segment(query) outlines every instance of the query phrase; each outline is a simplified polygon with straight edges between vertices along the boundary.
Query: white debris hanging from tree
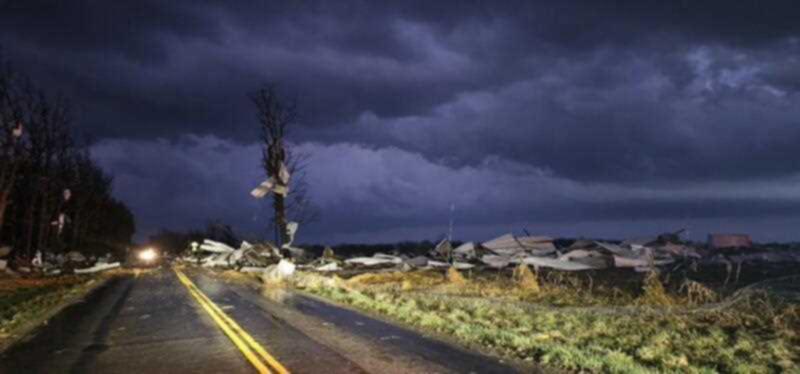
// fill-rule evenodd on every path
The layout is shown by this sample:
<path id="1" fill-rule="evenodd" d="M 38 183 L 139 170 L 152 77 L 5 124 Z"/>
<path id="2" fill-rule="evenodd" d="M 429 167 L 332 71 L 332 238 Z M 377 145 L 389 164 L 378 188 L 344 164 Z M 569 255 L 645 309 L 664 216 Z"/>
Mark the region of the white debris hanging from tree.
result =
<path id="1" fill-rule="evenodd" d="M 289 183 L 291 176 L 287 167 L 282 161 L 280 168 L 280 170 L 277 176 L 271 176 L 264 181 L 258 186 L 251 191 L 251 195 L 256 198 L 259 199 L 266 197 L 271 192 L 284 196 L 288 195 L 289 191 Z"/>

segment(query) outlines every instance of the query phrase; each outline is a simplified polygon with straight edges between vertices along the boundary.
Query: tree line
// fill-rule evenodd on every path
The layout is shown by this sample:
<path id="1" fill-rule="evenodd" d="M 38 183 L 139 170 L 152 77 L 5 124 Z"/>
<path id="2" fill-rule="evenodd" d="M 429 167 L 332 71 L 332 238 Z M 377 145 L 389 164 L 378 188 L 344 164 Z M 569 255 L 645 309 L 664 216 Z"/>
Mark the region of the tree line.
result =
<path id="1" fill-rule="evenodd" d="M 56 253 L 77 250 L 84 252 L 103 253 L 121 249 L 130 243 L 135 229 L 134 216 L 125 204 L 113 198 L 111 192 L 112 178 L 92 160 L 87 143 L 75 135 L 69 102 L 64 96 L 51 94 L 35 86 L 29 78 L 14 69 L 11 64 L 0 56 L 0 245 L 10 245 L 16 258 L 30 258 L 38 251 Z"/>

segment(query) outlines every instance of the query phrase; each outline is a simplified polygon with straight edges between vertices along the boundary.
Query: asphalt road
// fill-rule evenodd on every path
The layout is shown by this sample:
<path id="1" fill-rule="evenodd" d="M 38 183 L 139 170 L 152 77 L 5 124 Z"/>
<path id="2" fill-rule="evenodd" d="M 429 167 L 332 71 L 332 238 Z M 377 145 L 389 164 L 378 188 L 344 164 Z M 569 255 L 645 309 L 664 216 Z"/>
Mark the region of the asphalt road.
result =
<path id="1" fill-rule="evenodd" d="M 198 271 L 188 271 L 183 281 L 168 267 L 138 275 L 113 279 L 87 296 L 83 301 L 68 307 L 29 337 L 0 355 L 0 373 L 282 373 L 498 373 L 515 372 L 513 368 L 486 356 L 463 350 L 447 343 L 429 338 L 385 322 L 305 296 L 273 290 L 262 290 L 242 284 L 226 282 Z"/>

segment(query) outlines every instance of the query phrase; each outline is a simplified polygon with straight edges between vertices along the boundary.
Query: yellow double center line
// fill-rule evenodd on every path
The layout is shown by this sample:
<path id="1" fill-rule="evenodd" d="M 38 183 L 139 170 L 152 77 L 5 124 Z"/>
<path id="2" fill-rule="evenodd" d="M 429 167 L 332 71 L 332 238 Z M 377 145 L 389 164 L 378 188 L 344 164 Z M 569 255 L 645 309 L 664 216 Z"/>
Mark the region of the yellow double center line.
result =
<path id="1" fill-rule="evenodd" d="M 256 341 L 243 329 L 204 294 L 183 272 L 176 268 L 173 268 L 180 282 L 187 288 L 189 292 L 214 321 L 231 340 L 253 366 L 257 369 L 259 373 L 272 373 L 287 374 L 290 372 L 272 356 Z"/>

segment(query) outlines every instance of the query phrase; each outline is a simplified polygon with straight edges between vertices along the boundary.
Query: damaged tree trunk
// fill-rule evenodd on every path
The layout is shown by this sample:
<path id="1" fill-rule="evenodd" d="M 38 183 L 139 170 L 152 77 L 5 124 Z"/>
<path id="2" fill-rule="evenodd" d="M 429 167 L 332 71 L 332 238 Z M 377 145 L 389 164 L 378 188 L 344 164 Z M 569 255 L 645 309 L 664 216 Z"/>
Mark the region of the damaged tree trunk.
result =
<path id="1" fill-rule="evenodd" d="M 273 196 L 274 216 L 276 235 L 276 244 L 281 245 L 287 241 L 286 226 L 287 222 L 286 215 L 286 210 L 285 195 L 277 192 Z M 283 149 L 282 138 L 267 147 L 267 158 L 265 162 L 267 165 L 267 169 L 268 176 L 273 177 L 277 180 L 280 173 L 281 166 L 285 160 L 285 153 Z"/>
<path id="2" fill-rule="evenodd" d="M 261 137 L 263 150 L 262 163 L 268 178 L 272 181 L 274 197 L 273 198 L 274 222 L 276 233 L 276 240 L 279 246 L 288 241 L 287 227 L 286 196 L 289 190 L 288 177 L 283 175 L 286 169 L 286 146 L 284 141 L 287 129 L 296 119 L 295 103 L 286 101 L 278 96 L 273 86 L 265 86 L 251 95 L 251 99 L 257 108 L 257 116 L 261 130 Z"/>
<path id="3" fill-rule="evenodd" d="M 13 133 L 17 130 L 12 130 L 4 142 L 0 156 L 0 160 L 7 165 L 0 165 L 0 235 L 2 232 L 5 215 L 8 206 L 11 201 L 10 196 L 19 170 L 20 164 L 17 159 L 19 151 L 17 150 L 20 136 L 21 136 L 21 124 L 18 124 L 16 129 L 18 129 L 19 133 Z"/>
<path id="4" fill-rule="evenodd" d="M 286 222 L 285 203 L 285 197 L 281 195 L 276 194 L 273 201 L 275 212 L 275 218 L 276 236 L 276 240 L 279 245 L 288 242 L 288 239 L 286 230 L 287 220 Z"/>

